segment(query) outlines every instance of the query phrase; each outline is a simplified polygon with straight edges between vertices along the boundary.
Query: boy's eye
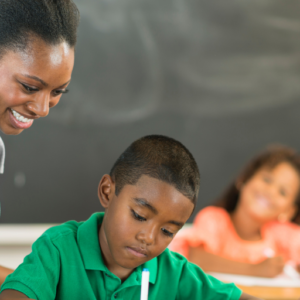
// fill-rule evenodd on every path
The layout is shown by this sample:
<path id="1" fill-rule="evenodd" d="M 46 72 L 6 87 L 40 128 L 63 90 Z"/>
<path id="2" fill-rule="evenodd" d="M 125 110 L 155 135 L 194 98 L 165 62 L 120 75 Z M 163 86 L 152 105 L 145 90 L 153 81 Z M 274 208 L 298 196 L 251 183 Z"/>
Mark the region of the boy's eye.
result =
<path id="1" fill-rule="evenodd" d="M 169 237 L 173 237 L 174 235 L 174 234 L 163 228 L 161 229 L 164 234 Z"/>
<path id="2" fill-rule="evenodd" d="M 27 85 L 22 83 L 22 85 L 25 89 L 26 91 L 31 93 L 32 92 L 36 92 L 39 90 L 35 88 L 33 88 Z"/>
<path id="3" fill-rule="evenodd" d="M 137 220 L 142 222 L 147 220 L 138 214 L 133 210 L 131 210 L 133 217 Z"/>

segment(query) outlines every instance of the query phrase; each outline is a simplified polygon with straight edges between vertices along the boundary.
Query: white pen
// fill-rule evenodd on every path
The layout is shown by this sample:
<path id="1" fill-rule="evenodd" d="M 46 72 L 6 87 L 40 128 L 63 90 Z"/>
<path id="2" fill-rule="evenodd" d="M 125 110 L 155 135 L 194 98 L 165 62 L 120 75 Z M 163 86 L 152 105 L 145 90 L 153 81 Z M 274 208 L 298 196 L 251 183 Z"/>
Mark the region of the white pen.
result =
<path id="1" fill-rule="evenodd" d="M 141 296 L 140 300 L 148 300 L 148 296 L 149 282 L 149 277 L 150 273 L 148 269 L 144 268 L 142 272 L 142 276 L 141 291 Z"/>

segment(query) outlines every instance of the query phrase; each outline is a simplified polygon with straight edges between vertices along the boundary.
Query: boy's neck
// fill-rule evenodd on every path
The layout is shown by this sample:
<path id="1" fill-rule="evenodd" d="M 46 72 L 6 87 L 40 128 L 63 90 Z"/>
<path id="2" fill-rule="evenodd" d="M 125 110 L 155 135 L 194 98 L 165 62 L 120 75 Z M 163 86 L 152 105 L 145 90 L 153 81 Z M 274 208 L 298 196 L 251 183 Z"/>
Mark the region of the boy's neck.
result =
<path id="1" fill-rule="evenodd" d="M 127 269 L 120 266 L 116 264 L 111 255 L 110 252 L 105 234 L 103 227 L 104 226 L 101 226 L 98 231 L 99 243 L 103 260 L 105 265 L 109 271 L 115 275 L 120 278 L 122 283 L 127 279 L 134 270 L 135 269 Z"/>
<path id="2" fill-rule="evenodd" d="M 239 207 L 237 207 L 234 212 L 231 213 L 231 219 L 237 233 L 241 239 L 249 241 L 257 241 L 262 239 L 261 233 L 261 229 L 262 225 L 256 220 L 255 220 L 250 216 L 244 213 L 243 212 Z"/>

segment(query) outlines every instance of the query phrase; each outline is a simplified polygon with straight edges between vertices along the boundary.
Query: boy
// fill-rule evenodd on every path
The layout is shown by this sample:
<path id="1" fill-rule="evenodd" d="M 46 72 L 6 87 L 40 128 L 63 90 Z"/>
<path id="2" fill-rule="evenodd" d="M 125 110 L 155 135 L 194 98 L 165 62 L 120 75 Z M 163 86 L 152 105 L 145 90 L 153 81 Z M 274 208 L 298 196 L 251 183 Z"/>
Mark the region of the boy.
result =
<path id="1" fill-rule="evenodd" d="M 93 214 L 88 221 L 82 222 L 71 221 L 48 230 L 33 244 L 32 253 L 28 255 L 14 273 L 8 276 L 1 289 L 0 300 L 32 298 L 44 300 L 57 299 L 71 300 L 80 299 L 140 299 L 141 275 L 142 268 L 149 268 L 150 274 L 149 299 L 256 299 L 243 293 L 232 284 L 225 284 L 204 273 L 201 269 L 181 256 L 166 249 L 174 236 L 191 215 L 194 209 L 199 189 L 200 177 L 196 162 L 188 150 L 180 143 L 168 137 L 153 135 L 139 139 L 129 146 L 116 162 L 109 175 L 104 175 L 99 183 L 98 196 L 106 212 Z"/>

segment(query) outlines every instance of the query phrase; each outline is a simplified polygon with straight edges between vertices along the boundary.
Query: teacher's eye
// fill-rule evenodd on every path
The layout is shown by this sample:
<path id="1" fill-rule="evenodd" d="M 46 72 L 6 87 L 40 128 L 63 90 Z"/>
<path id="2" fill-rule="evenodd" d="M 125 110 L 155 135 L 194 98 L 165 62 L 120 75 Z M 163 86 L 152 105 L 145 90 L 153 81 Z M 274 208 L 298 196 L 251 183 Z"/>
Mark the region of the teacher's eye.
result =
<path id="1" fill-rule="evenodd" d="M 25 84 L 21 83 L 25 90 L 30 93 L 36 92 L 39 90 L 37 88 L 33 88 Z"/>
<path id="2" fill-rule="evenodd" d="M 161 229 L 163 233 L 163 234 L 169 237 L 173 237 L 174 235 L 174 234 L 163 228 Z"/>
<path id="3" fill-rule="evenodd" d="M 146 221 L 146 219 L 138 214 L 133 210 L 131 210 L 131 212 L 134 218 L 139 221 L 141 222 Z"/>
<path id="4" fill-rule="evenodd" d="M 55 90 L 54 92 L 54 96 L 58 96 L 62 94 L 68 93 L 70 91 L 67 89 L 63 89 L 61 90 Z"/>

